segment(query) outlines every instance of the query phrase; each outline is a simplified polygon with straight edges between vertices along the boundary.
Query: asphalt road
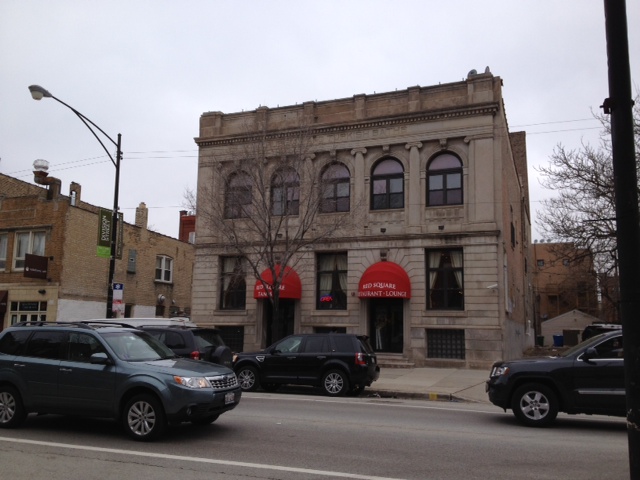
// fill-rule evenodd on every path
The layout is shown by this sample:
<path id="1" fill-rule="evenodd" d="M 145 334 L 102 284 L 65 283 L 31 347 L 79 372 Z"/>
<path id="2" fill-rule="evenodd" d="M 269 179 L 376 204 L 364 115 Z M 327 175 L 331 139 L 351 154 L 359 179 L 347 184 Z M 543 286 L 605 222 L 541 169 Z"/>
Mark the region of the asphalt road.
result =
<path id="1" fill-rule="evenodd" d="M 447 479 L 582 479 L 629 479 L 626 426 L 624 419 L 561 415 L 555 428 L 533 429 L 520 426 L 511 415 L 491 406 L 477 404 L 361 398 L 332 399 L 320 396 L 252 393 L 244 395 L 240 406 L 208 427 L 182 426 L 171 428 L 166 436 L 154 443 L 139 443 L 128 440 L 114 422 L 53 416 L 30 417 L 22 428 L 15 430 L 0 430 L 0 478 L 16 480 L 133 479 L 137 480 L 244 479 L 417 479 L 424 480 Z"/>

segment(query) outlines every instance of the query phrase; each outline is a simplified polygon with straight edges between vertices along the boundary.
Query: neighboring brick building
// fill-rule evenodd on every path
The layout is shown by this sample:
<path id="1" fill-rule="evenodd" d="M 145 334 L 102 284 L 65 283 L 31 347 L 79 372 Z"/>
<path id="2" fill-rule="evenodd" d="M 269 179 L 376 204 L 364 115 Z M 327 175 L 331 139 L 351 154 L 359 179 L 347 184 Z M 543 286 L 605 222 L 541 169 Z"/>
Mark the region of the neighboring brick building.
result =
<path id="1" fill-rule="evenodd" d="M 20 320 L 45 319 L 52 322 L 106 317 L 106 311 L 109 259 L 96 256 L 97 247 L 99 208 L 81 201 L 81 186 L 72 182 L 69 196 L 60 195 L 60 180 L 47 177 L 48 189 L 0 174 L 0 329 Z M 114 283 L 123 283 L 123 316 L 151 317 L 189 314 L 190 309 L 193 260 L 193 245 L 147 230 L 147 209 L 142 203 L 136 213 L 136 226 L 122 222 L 122 259 L 116 260 Z M 35 268 L 29 262 L 38 262 Z"/>
<path id="2" fill-rule="evenodd" d="M 538 322 L 543 322 L 576 309 L 597 319 L 600 315 L 598 297 L 598 284 L 593 264 L 593 259 L 588 250 L 576 248 L 574 244 L 564 243 L 542 243 L 534 242 L 533 247 L 535 262 L 533 279 L 535 298 L 535 310 Z"/>
<path id="3" fill-rule="evenodd" d="M 260 136 L 249 125 L 267 125 L 260 134 L 275 141 L 303 128 L 310 128 L 316 148 L 303 162 L 317 167 L 317 172 L 340 171 L 341 190 L 331 190 L 334 209 L 321 215 L 351 215 L 349 231 L 309 246 L 298 253 L 292 284 L 286 285 L 285 311 L 290 313 L 288 331 L 307 332 L 332 330 L 369 335 L 382 361 L 404 364 L 487 368 L 495 359 L 517 357 L 534 342 L 531 277 L 530 223 L 525 140 L 525 132 L 509 133 L 502 95 L 502 80 L 487 71 L 483 73 L 470 72 L 466 81 L 341 99 L 227 114 L 219 112 L 204 113 L 200 118 L 198 200 L 192 320 L 238 331 L 247 350 L 262 347 L 273 338 L 268 329 L 270 310 L 260 285 L 248 271 L 242 276 L 221 234 L 199 220 L 204 191 L 224 192 L 226 188 L 239 188 L 251 196 L 250 186 L 226 181 L 242 174 L 233 159 L 245 144 Z M 365 205 L 363 215 L 354 215 L 355 205 Z M 310 181 L 324 185 L 324 173 Z M 327 309 L 326 299 L 334 303 Z M 295 184 L 290 191 L 295 199 Z"/>

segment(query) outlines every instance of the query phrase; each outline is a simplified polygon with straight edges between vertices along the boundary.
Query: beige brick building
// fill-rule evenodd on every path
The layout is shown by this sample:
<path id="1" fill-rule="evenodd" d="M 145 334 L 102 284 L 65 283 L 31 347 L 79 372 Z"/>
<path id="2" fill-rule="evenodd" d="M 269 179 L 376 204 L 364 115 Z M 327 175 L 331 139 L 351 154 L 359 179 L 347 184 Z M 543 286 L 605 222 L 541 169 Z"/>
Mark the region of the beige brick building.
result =
<path id="1" fill-rule="evenodd" d="M 234 171 L 234 155 L 257 135 L 247 126 L 261 124 L 270 138 L 285 137 L 300 128 L 311 128 L 315 150 L 303 162 L 316 168 L 319 177 L 300 176 L 300 182 L 316 182 L 325 189 L 325 171 L 339 171 L 338 180 L 333 176 L 329 207 L 317 219 L 322 223 L 330 216 L 349 215 L 350 227 L 305 248 L 296 254 L 293 281 L 287 285 L 284 310 L 289 323 L 283 333 L 331 330 L 369 335 L 380 358 L 387 363 L 485 368 L 496 359 L 517 357 L 534 341 L 531 275 L 530 223 L 525 140 L 524 132 L 510 134 L 502 97 L 502 80 L 487 71 L 483 73 L 470 72 L 465 81 L 326 101 L 227 114 L 206 112 L 200 118 L 199 151 L 198 209 L 205 200 L 201 191 L 224 192 Z M 219 231 L 209 228 L 198 216 L 192 306 L 193 321 L 237 330 L 244 350 L 263 347 L 275 338 L 269 333 L 270 309 L 251 273 L 243 270 L 243 282 L 234 282 L 232 253 Z M 231 284 L 245 286 L 232 291 Z"/>
<path id="2" fill-rule="evenodd" d="M 47 188 L 0 174 L 0 329 L 21 320 L 45 319 L 49 321 L 66 321 L 95 318 L 105 318 L 106 314 L 109 259 L 96 256 L 97 248 L 99 208 L 81 201 L 81 185 L 72 182 L 68 196 L 60 194 L 61 180 L 49 177 Z M 142 203 L 136 213 L 136 226 L 123 222 L 121 249 L 123 258 L 115 261 L 114 283 L 123 284 L 121 311 L 117 316 L 140 317 L 168 316 L 189 313 L 191 300 L 191 284 L 194 252 L 193 245 L 147 230 L 147 209 Z M 39 262 L 33 267 L 33 261 Z"/>

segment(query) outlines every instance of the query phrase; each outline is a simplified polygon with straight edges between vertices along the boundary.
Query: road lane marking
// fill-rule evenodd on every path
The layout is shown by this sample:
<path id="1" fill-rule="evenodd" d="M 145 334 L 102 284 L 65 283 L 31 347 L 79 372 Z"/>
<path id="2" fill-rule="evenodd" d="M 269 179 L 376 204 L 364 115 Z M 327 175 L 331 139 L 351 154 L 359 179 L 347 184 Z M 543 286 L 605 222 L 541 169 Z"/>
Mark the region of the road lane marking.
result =
<path id="1" fill-rule="evenodd" d="M 352 473 L 329 471 L 283 466 L 252 463 L 184 456 L 128 450 L 115 449 L 49 442 L 20 439 L 4 437 L 0 437 L 0 441 L 9 442 L 13 444 L 17 443 L 61 448 L 123 455 L 183 461 L 190 462 L 221 465 L 287 472 L 336 478 L 343 478 L 367 480 L 403 480 L 399 478 L 364 475 Z"/>

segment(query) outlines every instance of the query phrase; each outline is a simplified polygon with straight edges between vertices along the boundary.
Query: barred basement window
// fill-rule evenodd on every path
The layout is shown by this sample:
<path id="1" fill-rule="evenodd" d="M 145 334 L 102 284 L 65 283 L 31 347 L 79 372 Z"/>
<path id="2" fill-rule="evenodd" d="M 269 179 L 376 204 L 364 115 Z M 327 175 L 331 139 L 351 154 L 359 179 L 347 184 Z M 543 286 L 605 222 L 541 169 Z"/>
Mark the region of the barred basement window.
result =
<path id="1" fill-rule="evenodd" d="M 244 351 L 244 326 L 226 326 L 218 325 L 217 327 L 226 345 L 234 352 L 240 352 Z"/>
<path id="2" fill-rule="evenodd" d="M 465 331 L 461 329 L 427 329 L 427 358 L 458 359 L 465 360 Z"/>

